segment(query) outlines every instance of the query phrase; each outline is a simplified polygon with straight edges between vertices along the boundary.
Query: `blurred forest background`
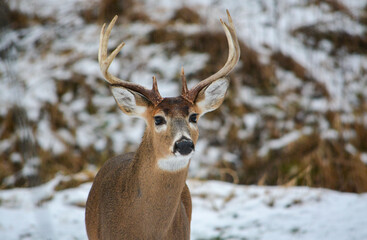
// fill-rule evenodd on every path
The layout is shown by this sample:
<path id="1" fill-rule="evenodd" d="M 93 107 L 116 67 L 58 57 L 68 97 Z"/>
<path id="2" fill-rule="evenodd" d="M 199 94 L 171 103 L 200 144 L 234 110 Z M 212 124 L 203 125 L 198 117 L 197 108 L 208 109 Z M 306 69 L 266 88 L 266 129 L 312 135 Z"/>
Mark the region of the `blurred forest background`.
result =
<path id="1" fill-rule="evenodd" d="M 236 25 L 241 47 L 241 62 L 230 75 L 231 85 L 225 101 L 220 109 L 207 115 L 200 120 L 200 139 L 197 145 L 197 153 L 191 164 L 190 178 L 215 179 L 244 184 L 323 187 L 348 192 L 367 192 L 367 2 L 362 0 L 248 1 L 204 1 L 102 0 L 69 0 L 65 1 L 25 0 L 0 0 L 0 188 L 31 187 L 49 181 L 59 173 L 74 176 L 57 187 L 62 190 L 92 180 L 96 171 L 109 157 L 137 149 L 144 129 L 144 122 L 127 117 L 117 107 L 100 73 L 97 58 L 99 32 L 102 24 L 111 20 L 115 14 L 120 17 L 111 35 L 110 50 L 114 49 L 121 40 L 127 43 L 111 67 L 111 71 L 122 78 L 149 86 L 153 74 L 157 77 L 159 87 L 164 96 L 178 94 L 180 67 L 184 67 L 191 85 L 217 71 L 224 64 L 228 52 L 226 38 L 218 20 L 225 17 L 225 9 L 229 9 Z"/>

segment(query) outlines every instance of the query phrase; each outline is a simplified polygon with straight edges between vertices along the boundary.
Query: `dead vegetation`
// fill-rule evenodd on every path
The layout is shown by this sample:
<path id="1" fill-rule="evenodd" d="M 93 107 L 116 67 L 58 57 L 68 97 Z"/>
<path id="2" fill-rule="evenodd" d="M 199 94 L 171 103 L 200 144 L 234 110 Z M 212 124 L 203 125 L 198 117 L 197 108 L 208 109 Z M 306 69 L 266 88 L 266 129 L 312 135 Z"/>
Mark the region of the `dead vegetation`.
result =
<path id="1" fill-rule="evenodd" d="M 337 12 L 342 13 L 352 18 L 353 18 L 353 15 L 349 9 L 343 3 L 338 0 L 311 0 L 309 4 L 311 4 L 319 6 L 323 4 L 327 5 L 330 8 L 331 12 Z"/>
<path id="2" fill-rule="evenodd" d="M 363 11 L 359 18 L 359 22 L 364 25 L 367 25 L 367 5 L 365 5 L 365 8 L 364 6 Z"/>
<path id="3" fill-rule="evenodd" d="M 361 162 L 359 158 L 352 155 L 345 150 L 345 143 L 339 140 L 322 139 L 315 133 L 308 136 L 304 136 L 281 150 L 272 150 L 265 159 L 244 159 L 243 173 L 241 176 L 240 182 L 244 184 L 279 185 L 293 186 L 302 185 L 313 187 L 321 187 L 350 192 L 367 192 L 367 167 Z"/>
<path id="4" fill-rule="evenodd" d="M 204 79 L 219 70 L 223 65 L 226 60 L 224 56 L 228 55 L 227 42 L 225 34 L 221 32 L 214 32 L 204 31 L 189 35 L 185 35 L 179 32 L 172 30 L 168 30 L 165 26 L 152 30 L 148 35 L 146 44 L 151 43 L 165 43 L 169 42 L 173 45 L 169 45 L 167 51 L 175 53 L 184 54 L 190 51 L 201 53 L 205 53 L 209 55 L 208 61 L 205 67 L 193 75 L 188 77 L 193 77 L 199 79 Z M 276 79 L 274 68 L 272 65 L 261 63 L 257 52 L 240 41 L 241 55 L 240 59 L 243 64 L 236 72 L 238 75 L 242 75 L 240 79 L 242 84 L 251 87 L 257 88 L 261 93 L 270 94 L 274 88 Z"/>
<path id="5" fill-rule="evenodd" d="M 55 19 L 51 17 L 44 18 L 40 16 L 36 15 L 30 16 L 19 11 L 15 10 L 10 10 L 9 8 L 5 7 L 1 10 L 0 14 L 1 13 L 3 14 L 0 18 L 1 25 L 3 24 L 7 26 L 12 29 L 21 29 L 40 24 L 43 25 L 53 23 L 55 22 Z M 2 7 L 1 4 L 0 7 Z"/>
<path id="6" fill-rule="evenodd" d="M 277 126 L 278 119 L 248 105 L 236 102 L 238 86 L 246 86 L 253 89 L 259 95 L 271 96 L 275 94 L 278 81 L 275 70 L 279 68 L 291 72 L 303 82 L 314 86 L 314 97 L 330 98 L 329 94 L 325 86 L 318 81 L 317 76 L 312 76 L 301 63 L 280 51 L 274 51 L 269 57 L 269 62 L 262 63 L 259 53 L 241 41 L 241 65 L 230 76 L 234 84 L 231 84 L 229 93 L 221 109 L 206 116 L 209 120 L 214 118 L 229 129 L 224 140 L 218 139 L 217 132 L 203 131 L 212 146 L 220 146 L 227 151 L 237 155 L 241 164 L 228 164 L 224 160 L 219 162 L 217 166 L 219 174 L 214 174 L 210 177 L 232 182 L 237 181 L 242 184 L 295 185 L 305 185 L 315 187 L 325 187 L 348 192 L 367 192 L 367 168 L 358 155 L 353 155 L 345 150 L 346 143 L 341 136 L 344 129 L 352 130 L 356 133 L 350 142 L 360 152 L 367 152 L 367 128 L 363 123 L 341 124 L 339 112 L 328 111 L 324 116 L 331 128 L 336 130 L 340 136 L 336 139 L 322 139 L 316 125 L 305 121 L 307 116 L 320 117 L 315 113 L 302 107 L 297 101 L 281 110 L 276 102 L 271 106 L 284 113 L 284 120 L 293 120 L 296 130 L 309 125 L 314 131 L 309 135 L 305 135 L 296 141 L 279 150 L 272 150 L 263 158 L 257 157 L 257 152 L 263 142 L 264 136 L 270 139 L 277 139 L 288 131 Z M 140 44 L 163 44 L 168 55 L 177 53 L 183 55 L 191 51 L 208 54 L 208 61 L 204 68 L 187 78 L 203 79 L 217 71 L 225 62 L 228 49 L 225 35 L 221 32 L 204 31 L 188 35 L 174 30 L 170 26 L 177 22 L 185 24 L 200 24 L 202 21 L 199 14 L 193 9 L 183 7 L 177 10 L 171 19 L 165 24 L 159 25 L 147 35 L 146 40 Z M 112 140 L 108 139 L 107 148 L 100 152 L 93 147 L 83 148 L 77 145 L 64 142 L 67 148 L 66 153 L 55 155 L 49 150 L 43 150 L 37 145 L 35 150 L 41 160 L 40 177 L 44 183 L 59 172 L 68 174 L 81 172 L 90 163 L 99 166 L 115 154 L 112 148 Z M 86 112 L 93 116 L 98 110 L 93 104 L 92 97 L 97 93 L 85 83 L 85 76 L 74 74 L 68 81 L 56 81 L 58 102 L 54 104 L 45 104 L 41 114 L 48 117 L 52 130 L 67 129 L 75 139 L 76 129 L 70 126 L 59 106 L 65 94 L 71 93 L 73 100 L 77 95 L 87 100 Z M 306 26 L 294 30 L 292 34 L 303 39 L 306 45 L 318 49 L 323 40 L 333 43 L 330 54 L 337 55 L 343 50 L 350 53 L 367 54 L 367 41 L 365 36 L 354 36 L 344 32 L 321 31 L 315 26 Z M 130 21 L 150 22 L 146 12 L 134 10 L 134 1 L 102 0 L 100 13 L 93 9 L 79 13 L 86 22 L 108 21 L 116 14 L 123 15 Z M 0 181 L 22 169 L 24 162 L 11 160 L 11 153 L 21 153 L 24 144 L 18 139 L 13 139 L 12 145 L 0 157 Z M 14 122 L 14 116 L 18 114 L 16 109 L 10 109 L 6 115 L 0 118 L 0 140 L 11 139 L 17 128 Z M 237 132 L 247 128 L 241 119 L 247 113 L 259 113 L 261 118 L 250 136 L 242 139 Z M 15 28 L 24 28 L 35 22 L 40 22 L 45 20 L 31 18 L 20 13 L 13 13 L 11 18 Z M 330 8 L 349 14 L 339 2 L 326 1 Z M 76 186 L 83 181 L 72 181 L 60 183 L 59 190 Z M 35 134 L 38 122 L 30 122 L 31 130 Z M 298 88 L 289 93 L 299 97 L 302 89 Z M 356 113 L 357 117 L 363 116 L 366 110 L 362 108 Z M 24 180 L 20 180 L 15 186 L 28 186 Z M 365 101 L 361 95 L 361 104 Z M 314 1 L 316 5 L 322 1 Z M 117 108 L 110 111 L 118 111 Z"/>
<path id="7" fill-rule="evenodd" d="M 100 0 L 98 5 L 89 7 L 88 9 L 84 9 L 80 11 L 79 15 L 88 23 L 93 23 L 98 22 L 101 24 L 108 22 L 117 14 L 120 18 L 130 22 L 150 22 L 150 17 L 143 11 L 137 10 L 136 6 L 138 3 L 132 0 Z"/>
<path id="8" fill-rule="evenodd" d="M 174 14 L 174 15 L 171 20 L 173 22 L 180 21 L 187 24 L 199 24 L 201 21 L 200 15 L 195 11 L 192 9 L 188 7 L 184 7 L 177 9 Z"/>
<path id="9" fill-rule="evenodd" d="M 4 1 L 5 0 L 0 0 L 0 29 L 9 25 L 10 21 L 10 12 L 11 12 L 8 6 Z"/>
<path id="10" fill-rule="evenodd" d="M 252 87 L 257 89 L 260 92 L 258 93 L 267 95 L 272 93 L 276 85 L 277 81 L 275 74 L 275 67 L 271 64 L 266 64 L 262 63 L 259 59 L 259 54 L 254 50 L 243 43 L 240 43 L 241 51 L 241 57 L 240 59 L 243 64 L 239 70 L 239 74 L 243 76 L 242 84 L 246 86 Z"/>
<path id="11" fill-rule="evenodd" d="M 330 50 L 330 54 L 336 56 L 334 55 L 342 54 L 344 50 L 349 53 L 362 54 L 367 54 L 367 35 L 352 35 L 344 31 L 331 31 L 319 30 L 316 25 L 310 25 L 308 26 L 304 26 L 293 30 L 292 34 L 295 36 L 301 36 L 304 43 L 306 45 L 313 48 L 320 48 L 322 41 L 328 41 L 333 44 Z"/>
<path id="12" fill-rule="evenodd" d="M 134 0 L 101 0 L 100 3 L 99 9 L 100 9 L 99 15 L 99 19 L 103 22 L 109 22 L 115 15 L 122 16 L 126 14 L 130 11 L 132 10 L 134 4 Z"/>
<path id="13" fill-rule="evenodd" d="M 74 176 L 76 175 L 71 175 L 71 177 L 66 179 L 61 180 L 56 186 L 55 189 L 55 191 L 61 191 L 66 189 L 73 188 L 77 187 L 84 183 L 88 182 L 93 181 L 94 176 L 90 174 L 83 174 L 86 175 L 82 178 L 78 178 Z"/>
<path id="14" fill-rule="evenodd" d="M 323 84 L 318 80 L 313 77 L 311 73 L 310 73 L 299 63 L 291 57 L 283 54 L 282 52 L 278 51 L 275 52 L 271 54 L 271 59 L 273 63 L 285 70 L 292 72 L 296 77 L 300 79 L 306 83 L 312 83 L 315 87 L 314 97 L 323 97 L 330 98 L 330 96 L 324 84 Z M 298 89 L 299 93 L 302 89 Z"/>

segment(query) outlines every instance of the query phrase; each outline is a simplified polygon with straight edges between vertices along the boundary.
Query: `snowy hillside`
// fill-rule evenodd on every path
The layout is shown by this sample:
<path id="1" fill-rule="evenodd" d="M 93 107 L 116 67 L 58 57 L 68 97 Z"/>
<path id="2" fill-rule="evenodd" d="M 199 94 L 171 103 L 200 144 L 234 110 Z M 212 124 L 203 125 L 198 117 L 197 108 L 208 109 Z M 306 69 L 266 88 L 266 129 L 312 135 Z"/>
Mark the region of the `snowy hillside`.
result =
<path id="1" fill-rule="evenodd" d="M 272 240 L 276 239 L 287 240 L 300 239 L 311 240 L 317 239 L 332 240 L 358 240 L 367 239 L 367 220 L 365 216 L 367 211 L 367 194 L 357 194 L 343 193 L 322 189 L 313 189 L 305 187 L 271 187 L 241 186 L 215 181 L 204 182 L 192 180 L 188 182 L 193 199 L 192 239 L 221 239 Z M 91 184 L 87 183 L 75 188 L 59 191 L 53 190 L 64 177 L 58 176 L 47 184 L 31 189 L 22 189 L 4 190 L 0 192 L 0 239 L 13 240 L 25 239 L 30 240 L 39 240 L 50 239 L 54 240 L 87 239 L 84 224 L 84 206 Z"/>
<path id="2" fill-rule="evenodd" d="M 129 5 L 121 7 L 103 5 L 104 1 L 69 0 L 65 1 L 26 0 L 7 1 L 8 23 L 4 21 L 0 44 L 1 57 L 0 68 L 0 150 L 1 164 L 0 181 L 3 188 L 15 186 L 34 186 L 51 179 L 60 171 L 66 174 L 80 172 L 89 164 L 99 166 L 111 156 L 136 149 L 144 130 L 144 122 L 124 116 L 116 106 L 107 86 L 101 77 L 97 61 L 98 37 L 102 23 L 110 20 L 109 15 L 120 14 L 119 22 L 113 30 L 110 43 L 111 50 L 122 40 L 127 44 L 110 67 L 111 72 L 125 79 L 150 87 L 153 74 L 157 77 L 162 96 L 175 96 L 178 92 L 180 67 L 184 66 L 190 86 L 218 70 L 226 59 L 227 44 L 218 20 L 225 17 L 225 9 L 229 9 L 234 19 L 241 45 L 241 62 L 231 76 L 231 87 L 223 106 L 219 110 L 209 114 L 199 122 L 201 134 L 190 173 L 191 177 L 219 179 L 249 184 L 290 184 L 326 187 L 345 191 L 360 192 L 367 191 L 367 121 L 366 36 L 367 2 L 359 0 L 347 1 L 266 1 L 250 0 L 245 3 L 238 1 L 124 1 Z"/>
<path id="3" fill-rule="evenodd" d="M 227 44 L 218 19 L 225 18 L 225 9 L 229 9 L 233 17 L 241 45 L 241 57 L 239 65 L 230 76 L 231 81 L 230 90 L 222 107 L 213 113 L 208 114 L 199 122 L 201 134 L 190 173 L 192 177 L 218 179 L 249 184 L 293 184 L 332 188 L 344 191 L 360 192 L 367 191 L 367 78 L 367 41 L 366 37 L 367 1 L 356 0 L 350 1 L 266 1 L 250 0 L 245 3 L 238 1 L 123 1 L 130 5 L 117 11 L 117 5 L 105 6 L 103 1 L 70 0 L 62 1 L 26 0 L 4 1 L 8 6 L 8 24 L 3 27 L 0 43 L 1 56 L 0 69 L 0 155 L 2 159 L 0 177 L 1 187 L 8 188 L 14 186 L 34 186 L 51 179 L 60 171 L 66 174 L 80 172 L 89 164 L 99 166 L 111 156 L 136 149 L 144 130 L 144 122 L 124 116 L 118 109 L 100 73 L 97 61 L 98 37 L 102 23 L 110 20 L 109 15 L 120 14 L 119 21 L 113 30 L 110 43 L 111 51 L 122 39 L 127 44 L 110 67 L 111 72 L 122 78 L 150 87 L 153 74 L 157 77 L 162 96 L 175 96 L 178 92 L 180 67 L 184 66 L 190 86 L 218 70 L 226 59 Z"/>

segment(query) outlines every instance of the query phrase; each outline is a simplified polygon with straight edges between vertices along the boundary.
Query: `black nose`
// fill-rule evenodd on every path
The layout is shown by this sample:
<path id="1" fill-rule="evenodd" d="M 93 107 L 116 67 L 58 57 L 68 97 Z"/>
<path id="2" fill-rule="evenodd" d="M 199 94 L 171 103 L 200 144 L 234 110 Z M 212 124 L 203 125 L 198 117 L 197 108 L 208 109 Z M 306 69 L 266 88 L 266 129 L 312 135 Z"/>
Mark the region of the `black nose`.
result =
<path id="1" fill-rule="evenodd" d="M 186 138 L 183 138 L 179 140 L 174 144 L 174 153 L 178 152 L 182 155 L 187 155 L 191 153 L 194 149 L 194 143 L 190 140 Z"/>

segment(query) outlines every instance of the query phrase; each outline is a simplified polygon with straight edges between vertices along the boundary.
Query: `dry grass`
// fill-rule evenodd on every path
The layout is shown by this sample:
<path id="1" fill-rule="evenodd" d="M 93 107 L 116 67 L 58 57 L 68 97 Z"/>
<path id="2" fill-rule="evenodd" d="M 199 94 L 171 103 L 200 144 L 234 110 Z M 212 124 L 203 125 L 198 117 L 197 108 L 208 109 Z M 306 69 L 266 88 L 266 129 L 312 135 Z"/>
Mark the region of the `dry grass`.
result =
<path id="1" fill-rule="evenodd" d="M 271 59 L 273 63 L 274 63 L 285 70 L 292 72 L 293 72 L 296 77 L 304 81 L 305 82 L 311 83 L 315 85 L 315 90 L 314 95 L 319 97 L 322 96 L 327 98 L 331 98 L 330 97 L 329 93 L 325 85 L 321 83 L 313 77 L 311 73 L 310 73 L 299 63 L 291 57 L 282 53 L 283 52 L 277 51 L 273 53 L 272 52 Z M 297 90 L 301 91 L 301 88 Z"/>
<path id="2" fill-rule="evenodd" d="M 100 1 L 99 12 L 99 20 L 102 22 L 109 22 L 115 15 L 122 16 L 132 10 L 132 9 L 134 5 L 134 1 L 132 0 L 102 0 Z"/>
<path id="3" fill-rule="evenodd" d="M 308 136 L 304 136 L 295 142 L 290 144 L 282 150 L 274 150 L 270 152 L 266 159 L 244 160 L 244 172 L 240 179 L 243 184 L 258 184 L 260 181 L 268 185 L 306 185 L 312 187 L 321 187 L 350 192 L 367 192 L 367 166 L 361 162 L 359 158 L 353 156 L 345 150 L 345 142 L 338 140 L 321 139 L 316 133 Z"/>
<path id="4" fill-rule="evenodd" d="M 72 177 L 71 178 L 67 180 L 63 180 L 59 182 L 57 186 L 55 187 L 55 191 L 61 191 L 66 189 L 73 188 L 77 187 L 86 182 L 89 182 L 93 180 L 93 176 L 90 176 L 90 178 L 80 179 L 79 179 Z"/>
<path id="5" fill-rule="evenodd" d="M 349 53 L 363 54 L 367 54 L 367 35 L 362 36 L 358 35 L 352 35 L 344 31 L 334 32 L 336 31 L 322 31 L 318 29 L 316 25 L 309 25 L 311 26 L 306 26 L 298 28 L 293 30 L 292 34 L 296 36 L 299 35 L 303 36 L 304 43 L 309 46 L 313 48 L 320 48 L 321 41 L 326 40 L 332 43 L 332 48 L 330 52 L 331 55 L 336 55 L 345 51 Z"/>
<path id="6" fill-rule="evenodd" d="M 0 0 L 0 29 L 9 25 L 10 23 L 10 12 L 11 12 L 8 6 L 5 2 L 4 0 Z"/>
<path id="7" fill-rule="evenodd" d="M 364 7 L 362 12 L 359 18 L 359 22 L 364 25 L 367 25 L 367 5 L 364 6 L 366 7 Z"/>
<path id="8" fill-rule="evenodd" d="M 37 24 L 45 25 L 56 21 L 52 18 L 42 18 L 38 16 L 28 16 L 24 14 L 21 12 L 15 11 L 11 11 L 10 18 L 10 27 L 13 29 L 20 29 L 28 27 L 34 25 L 39 25 Z"/>
<path id="9" fill-rule="evenodd" d="M 187 7 L 183 7 L 176 10 L 173 17 L 171 19 L 172 22 L 180 21 L 187 24 L 199 24 L 201 21 L 200 15 L 192 9 Z"/>
<path id="10" fill-rule="evenodd" d="M 13 162 L 11 159 L 11 153 L 19 153 L 20 155 L 22 149 L 21 145 L 21 141 L 18 136 L 18 138 L 14 139 L 14 133 L 16 133 L 17 126 L 16 122 L 18 121 L 17 118 L 24 110 L 23 110 L 18 107 L 14 107 L 9 110 L 5 116 L 0 118 L 1 127 L 0 136 L 0 140 L 6 140 L 11 141 L 11 146 L 3 152 L 0 156 L 2 160 L 0 164 L 0 183 L 6 177 L 20 170 L 23 167 L 22 158 L 20 162 Z"/>
<path id="11" fill-rule="evenodd" d="M 15 107 L 9 109 L 8 113 L 4 116 L 0 118 L 0 140 L 11 140 L 12 144 L 6 151 L 1 153 L 0 157 L 2 160 L 0 164 L 0 182 L 3 182 L 4 178 L 12 175 L 17 178 L 13 186 L 7 186 L 3 184 L 0 188 L 21 187 L 26 187 L 48 181 L 54 177 L 56 173 L 61 172 L 65 174 L 70 174 L 80 172 L 88 162 L 99 166 L 113 155 L 112 144 L 107 144 L 107 148 L 102 151 L 98 151 L 91 147 L 86 149 L 66 142 L 60 137 L 57 139 L 63 143 L 66 148 L 65 152 L 61 154 L 55 154 L 50 150 L 44 150 L 35 142 L 28 138 L 21 137 L 17 132 L 26 127 L 30 134 L 36 135 L 38 125 L 38 121 L 35 122 L 27 120 L 26 111 L 19 107 Z M 42 106 L 40 114 L 40 119 L 48 119 L 51 129 L 58 138 L 57 131 L 60 129 L 66 129 L 75 137 L 76 128 L 69 126 L 68 122 L 64 117 L 64 115 L 59 106 L 65 93 L 72 93 L 73 97 L 77 96 L 84 97 L 87 101 L 87 112 L 91 115 L 95 114 L 97 110 L 92 102 L 92 98 L 95 94 L 94 90 L 85 82 L 84 76 L 78 75 L 74 75 L 67 81 L 55 81 L 57 89 L 58 103 L 53 104 L 47 103 Z M 41 161 L 39 169 L 39 174 L 36 179 L 26 179 L 19 174 L 25 164 L 25 160 L 31 157 L 38 157 Z M 19 153 L 21 158 L 20 161 L 13 162 L 11 158 L 11 153 Z"/>
<path id="12" fill-rule="evenodd" d="M 175 48 L 180 49 L 178 48 L 182 47 L 182 44 L 180 40 L 185 38 L 185 36 L 183 34 L 176 31 L 171 31 L 167 30 L 166 26 L 162 26 L 162 27 L 157 28 L 148 33 L 146 40 L 143 44 L 157 43 L 161 43 L 170 42 L 170 41 L 174 42 L 176 46 Z"/>
<path id="13" fill-rule="evenodd" d="M 145 13 L 145 12 L 137 10 L 138 11 L 133 11 L 128 13 L 127 18 L 130 20 L 128 21 L 135 22 L 147 22 L 147 23 L 151 22 L 150 16 Z"/>
<path id="14" fill-rule="evenodd" d="M 136 5 L 140 3 L 133 0 L 100 0 L 98 5 L 85 9 L 79 12 L 79 15 L 88 23 L 93 23 L 98 22 L 101 24 L 106 22 L 110 22 L 113 17 L 117 15 L 122 19 L 124 19 L 130 22 L 138 22 L 136 21 L 145 22 L 150 22 L 149 16 L 143 11 L 136 8 Z"/>
<path id="15" fill-rule="evenodd" d="M 151 31 L 148 35 L 146 44 L 151 43 L 160 43 L 171 42 L 170 48 L 166 51 L 182 54 L 191 51 L 202 53 L 207 53 L 209 56 L 206 66 L 192 76 L 187 76 L 202 79 L 203 79 L 217 72 L 224 64 L 226 60 L 225 56 L 228 54 L 228 46 L 225 34 L 221 32 L 214 32 L 204 31 L 190 35 L 184 35 L 176 31 L 170 31 L 164 26 L 162 27 Z M 276 81 L 275 70 L 273 66 L 268 64 L 264 64 L 259 60 L 259 56 L 257 52 L 245 44 L 241 41 L 239 41 L 241 52 L 241 59 L 242 64 L 241 68 L 237 69 L 236 74 L 241 75 L 240 82 L 244 85 L 256 88 L 263 94 L 270 94 L 274 89 Z"/>
<path id="16" fill-rule="evenodd" d="M 275 86 L 275 73 L 274 68 L 270 65 L 264 64 L 260 62 L 258 53 L 240 40 L 239 41 L 241 52 L 240 62 L 242 62 L 242 66 L 235 72 L 242 77 L 240 78 L 241 84 L 258 89 L 262 94 L 270 94 Z M 226 58 L 222 56 L 227 56 L 228 52 L 227 40 L 225 34 L 221 32 L 201 32 L 187 37 L 189 40 L 186 44 L 191 51 L 206 53 L 210 56 L 206 66 L 193 77 L 203 79 L 218 71 L 224 64 L 226 60 Z"/>
<path id="17" fill-rule="evenodd" d="M 359 123 L 355 123 L 357 124 L 353 124 L 353 129 L 355 130 L 356 136 L 352 141 L 352 144 L 358 149 L 362 152 L 367 152 L 367 126 L 364 125 Z"/>
<path id="18" fill-rule="evenodd" d="M 306 136 L 291 144 L 284 149 L 271 151 L 267 158 L 263 159 L 256 158 L 256 153 L 252 153 L 247 149 L 260 149 L 261 135 L 266 131 L 272 140 L 281 137 L 284 133 L 276 127 L 276 119 L 269 116 L 264 118 L 264 124 L 255 129 L 253 135 L 246 139 L 240 139 L 237 134 L 240 129 L 246 127 L 238 125 L 233 122 L 230 126 L 225 142 L 217 142 L 215 134 L 206 133 L 211 145 L 219 145 L 243 159 L 243 169 L 238 169 L 233 165 L 229 166 L 221 161 L 217 167 L 220 174 L 213 174 L 211 178 L 226 180 L 231 182 L 238 178 L 241 183 L 250 184 L 262 183 L 271 185 L 292 183 L 296 185 L 323 186 L 329 186 L 335 189 L 342 189 L 346 191 L 364 191 L 365 187 L 351 184 L 345 186 L 339 181 L 336 173 L 341 171 L 342 167 L 349 164 L 339 159 L 340 164 L 335 164 L 331 158 L 325 159 L 331 163 L 330 174 L 322 175 L 317 171 L 324 167 L 319 160 L 321 158 L 313 158 L 315 152 L 330 151 L 326 146 L 330 146 L 316 134 L 311 136 Z M 240 79 L 240 84 L 252 87 L 261 94 L 273 94 L 277 81 L 275 73 L 275 65 L 293 73 L 304 82 L 315 84 L 315 95 L 328 98 L 329 94 L 325 86 L 312 77 L 303 66 L 292 58 L 280 52 L 276 52 L 270 56 L 271 64 L 265 64 L 260 61 L 258 53 L 240 41 L 242 66 L 233 74 L 232 78 Z M 202 32 L 188 36 L 184 36 L 180 33 L 167 31 L 163 28 L 151 32 L 149 40 L 158 43 L 171 42 L 176 46 L 169 50 L 182 53 L 189 50 L 209 54 L 209 60 L 204 68 L 192 77 L 202 79 L 216 72 L 224 63 L 228 49 L 225 35 L 220 32 Z M 232 84 L 229 93 L 230 97 L 225 100 L 222 110 L 209 114 L 208 118 L 214 118 L 224 124 L 227 120 L 226 112 L 231 112 L 231 116 L 241 118 L 245 113 L 255 111 L 250 107 L 243 104 L 239 105 L 234 102 L 236 92 Z M 356 180 L 362 179 L 366 176 L 357 172 L 357 168 L 352 166 L 344 172 L 349 176 L 356 176 Z M 298 112 L 303 110 L 299 109 L 290 114 L 287 118 L 295 118 Z M 330 121 L 337 122 L 330 113 Z M 305 123 L 300 120 L 298 124 L 302 127 Z M 358 165 L 357 160 L 352 162 Z M 236 171 L 236 175 L 230 174 Z M 341 143 L 340 147 L 345 147 Z"/>
<path id="19" fill-rule="evenodd" d="M 199 79 L 204 79 L 218 71 L 224 64 L 226 59 L 225 57 L 228 53 L 227 41 L 224 33 L 218 32 L 207 32 L 203 31 L 205 32 L 200 32 L 192 35 L 188 37 L 186 44 L 191 51 L 202 53 L 207 53 L 209 56 L 208 61 L 205 67 L 193 76 Z"/>
<path id="20" fill-rule="evenodd" d="M 240 42 L 241 54 L 240 59 L 243 65 L 239 70 L 238 74 L 242 77 L 242 83 L 243 85 L 255 88 L 261 94 L 265 94 L 265 95 L 273 93 L 273 91 L 276 85 L 277 81 L 275 73 L 275 68 L 270 64 L 265 64 L 260 61 L 260 57 L 258 53 L 254 50 L 242 42 Z"/>
<path id="21" fill-rule="evenodd" d="M 20 29 L 29 27 L 29 26 L 41 24 L 43 25 L 56 22 L 55 21 L 55 19 L 51 17 L 43 18 L 42 16 L 34 15 L 28 15 L 20 11 L 15 10 L 11 10 L 8 5 L 4 0 L 0 0 L 0 28 L 3 27 L 9 27 L 13 29 Z"/>
<path id="22" fill-rule="evenodd" d="M 311 0 L 310 4 L 313 4 L 319 6 L 323 4 L 325 4 L 329 7 L 332 12 L 337 12 L 342 13 L 352 18 L 353 18 L 353 15 L 349 9 L 349 8 L 344 5 L 344 4 L 337 0 Z"/>
<path id="23" fill-rule="evenodd" d="M 353 156 L 345 151 L 344 143 L 341 141 L 327 141 L 325 140 L 320 143 L 320 147 L 310 156 L 310 162 L 312 165 L 311 177 L 312 181 L 312 186 L 317 187 L 325 187 L 341 191 L 354 192 L 367 192 L 367 166 L 360 161 L 360 159 Z"/>
<path id="24" fill-rule="evenodd" d="M 246 127 L 242 120 L 244 114 L 259 111 L 236 101 L 237 88 L 242 85 L 250 86 L 260 95 L 274 95 L 278 80 L 275 73 L 276 66 L 291 72 L 299 79 L 315 86 L 315 95 L 328 98 L 329 94 L 326 88 L 299 63 L 291 57 L 281 52 L 274 52 L 270 57 L 270 63 L 263 63 L 255 50 L 240 41 L 241 53 L 241 67 L 231 74 L 232 83 L 227 97 L 220 110 L 207 114 L 206 119 L 215 119 L 223 125 L 229 124 L 229 130 L 224 140 L 218 140 L 217 131 L 203 133 L 211 146 L 220 146 L 227 151 L 236 154 L 242 161 L 242 167 L 222 161 L 218 162 L 218 174 L 214 174 L 212 178 L 245 184 L 292 185 L 305 185 L 315 187 L 326 187 L 342 191 L 359 192 L 367 192 L 367 169 L 357 155 L 352 155 L 345 150 L 346 142 L 340 139 L 330 140 L 320 138 L 319 133 L 304 136 L 280 150 L 271 150 L 265 158 L 259 158 L 256 152 L 261 146 L 264 134 L 271 139 L 277 139 L 287 132 L 277 127 L 277 119 L 271 116 L 261 115 L 261 120 L 249 137 L 242 139 L 238 136 L 238 132 Z M 160 43 L 169 43 L 164 45 L 167 54 L 184 54 L 190 51 L 209 54 L 208 61 L 203 69 L 187 78 L 205 79 L 223 66 L 228 52 L 227 41 L 224 33 L 205 31 L 189 35 L 169 29 L 175 21 L 190 24 L 202 21 L 194 9 L 182 8 L 177 10 L 172 18 L 166 23 L 151 31 L 143 44 Z M 85 149 L 65 142 L 67 149 L 66 153 L 54 156 L 50 150 L 44 151 L 38 145 L 33 149 L 41 159 L 40 178 L 43 182 L 48 181 L 58 172 L 69 174 L 82 172 L 87 162 L 100 166 L 113 155 L 111 140 L 110 139 L 105 150 L 98 151 L 91 147 Z M 72 93 L 73 98 L 82 97 L 87 101 L 87 114 L 94 115 L 98 109 L 93 105 L 92 98 L 96 93 L 85 82 L 85 76 L 74 74 L 69 81 L 55 81 L 59 102 L 55 104 L 45 104 L 40 114 L 50 119 L 51 130 L 66 129 L 75 137 L 75 129 L 70 127 L 58 105 L 66 93 Z M 304 36 L 306 45 L 317 48 L 323 39 L 333 42 L 332 54 L 338 54 L 341 48 L 349 52 L 367 54 L 367 45 L 366 38 L 362 36 L 353 36 L 343 32 L 321 32 L 314 26 L 307 26 L 295 30 L 292 34 Z M 94 9 L 80 13 L 86 22 L 101 21 L 109 21 L 115 14 L 122 15 L 129 21 L 151 21 L 144 11 L 135 11 L 133 1 L 124 2 L 115 0 L 101 0 L 101 11 Z M 360 152 L 367 152 L 367 129 L 365 125 L 355 123 L 347 125 L 340 123 L 340 113 L 329 111 L 324 116 L 332 128 L 341 133 L 343 129 L 355 130 L 356 135 L 350 142 Z M 29 148 L 25 142 L 15 138 L 14 144 L 0 156 L 0 181 L 23 168 L 23 162 L 13 163 L 10 158 L 11 152 L 22 152 L 24 148 Z M 17 129 L 15 118 L 25 110 L 14 108 L 9 111 L 7 115 L 0 117 L 0 140 L 10 138 Z M 285 118 L 296 123 L 296 129 L 306 126 L 304 119 L 310 112 L 295 103 L 284 109 Z M 34 22 L 47 20 L 29 18 L 19 13 L 12 13 L 12 23 L 17 28 L 27 27 Z M 70 180 L 59 185 L 57 189 L 63 189 L 79 185 L 82 181 Z M 361 96 L 361 107 L 355 116 L 362 116 L 366 111 L 365 97 Z M 325 2 L 336 11 L 343 11 L 343 5 L 329 1 Z M 15 186 L 28 186 L 27 179 L 20 178 Z M 37 122 L 29 122 L 31 131 L 36 132 Z M 302 89 L 295 89 L 293 94 L 299 95 Z M 319 0 L 314 4 L 320 4 Z"/>
<path id="25" fill-rule="evenodd" d="M 279 51 L 277 51 L 271 54 L 271 60 L 285 70 L 293 72 L 295 76 L 305 81 L 310 81 L 311 76 L 310 76 L 305 68 L 290 56 L 286 55 Z"/>

